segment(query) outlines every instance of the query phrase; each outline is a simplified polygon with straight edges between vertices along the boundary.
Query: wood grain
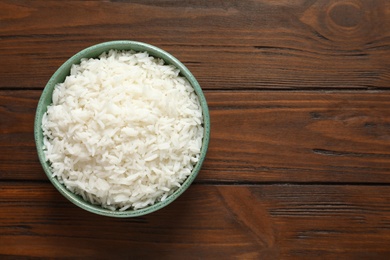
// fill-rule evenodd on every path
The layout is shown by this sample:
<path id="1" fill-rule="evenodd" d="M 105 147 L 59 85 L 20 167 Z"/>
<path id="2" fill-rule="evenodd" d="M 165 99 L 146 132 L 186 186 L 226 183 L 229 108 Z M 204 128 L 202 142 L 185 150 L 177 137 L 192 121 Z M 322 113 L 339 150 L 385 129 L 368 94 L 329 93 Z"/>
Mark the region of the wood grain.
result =
<path id="1" fill-rule="evenodd" d="M 323 259 L 339 258 L 348 259 L 364 258 L 369 259 L 383 259 L 390 254 L 390 188 L 381 186 L 375 187 L 366 186 L 276 185 L 234 186 L 194 185 L 176 201 L 164 209 L 147 216 L 130 219 L 113 219 L 88 213 L 67 202 L 51 185 L 44 183 L 22 183 L 3 182 L 0 189 L 0 255 L 40 257 L 62 257 L 101 258 L 152 257 L 157 255 L 163 259 L 227 259 L 281 259 L 291 258 L 300 259 L 312 259 L 320 256 Z"/>
<path id="2" fill-rule="evenodd" d="M 390 148 L 390 105 L 388 92 L 354 92 L 325 93 L 313 92 L 249 92 L 241 93 L 215 92 L 207 93 L 211 111 L 212 134 L 210 148 L 204 170 L 210 179 L 235 181 L 239 175 L 240 180 L 265 182 L 269 181 L 314 182 L 373 182 L 388 183 Z"/>
<path id="3" fill-rule="evenodd" d="M 56 1 L 0 0 L 0 258 L 71 258 L 222 259 L 390 259 L 390 2 L 386 0 L 306 0 L 180 1 L 168 0 Z M 181 60 L 193 73 L 204 90 L 209 104 L 211 119 L 211 140 L 206 160 L 194 184 L 176 201 L 167 207 L 148 216 L 126 219 L 115 219 L 94 215 L 78 208 L 63 198 L 48 181 L 38 161 L 33 135 L 34 114 L 39 97 L 47 81 L 59 66 L 75 53 L 91 45 L 110 40 L 133 40 L 146 42 L 161 47 Z"/>
<path id="4" fill-rule="evenodd" d="M 68 58 L 82 49 L 99 42 L 122 39 L 148 42 L 169 51 L 187 65 L 205 89 L 340 89 L 389 89 L 390 69 L 390 4 L 387 0 L 301 1 L 231 1 L 131 1 L 66 1 L 66 9 L 61 1 L 0 1 L 0 8 L 0 88 L 43 88 L 54 71 Z"/>
<path id="5" fill-rule="evenodd" d="M 211 115 L 211 139 L 206 160 L 197 181 L 202 182 L 211 182 L 215 181 L 232 182 L 339 182 L 364 183 L 389 183 L 390 163 L 390 92 L 335 92 L 331 93 L 307 92 L 263 92 L 205 91 L 206 97 L 208 101 Z M 0 178 L 11 180 L 23 179 L 38 180 L 46 180 L 37 158 L 33 136 L 33 123 L 36 105 L 41 91 L 23 91 L 23 97 L 19 91 L 0 91 L 1 132 L 0 155 Z"/>

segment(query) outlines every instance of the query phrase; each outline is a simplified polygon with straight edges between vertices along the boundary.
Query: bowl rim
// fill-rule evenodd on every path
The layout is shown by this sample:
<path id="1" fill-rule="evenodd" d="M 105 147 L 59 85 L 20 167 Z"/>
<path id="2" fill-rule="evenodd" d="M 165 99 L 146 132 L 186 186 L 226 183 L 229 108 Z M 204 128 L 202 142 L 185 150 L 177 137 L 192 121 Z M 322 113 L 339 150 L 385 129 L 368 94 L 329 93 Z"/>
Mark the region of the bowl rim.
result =
<path id="1" fill-rule="evenodd" d="M 143 42 L 126 40 L 118 40 L 99 43 L 86 48 L 73 55 L 60 66 L 51 77 L 47 83 L 41 95 L 37 106 L 34 123 L 34 138 L 39 160 L 48 178 L 53 185 L 64 197 L 77 206 L 87 211 L 100 215 L 112 217 L 122 218 L 142 216 L 156 211 L 163 208 L 171 203 L 179 197 L 188 188 L 198 175 L 207 153 L 210 137 L 210 117 L 207 102 L 202 90 L 197 80 L 186 66 L 171 54 L 155 46 Z M 43 144 L 43 135 L 41 126 L 43 114 L 47 111 L 47 107 L 52 101 L 52 93 L 56 84 L 62 82 L 69 75 L 72 64 L 79 64 L 82 58 L 96 58 L 102 53 L 112 49 L 121 50 L 133 50 L 137 52 L 147 52 L 152 56 L 163 59 L 165 63 L 173 65 L 180 70 L 180 74 L 186 78 L 194 89 L 199 99 L 203 115 L 203 123 L 204 133 L 199 160 L 195 165 L 191 173 L 178 189 L 164 200 L 143 208 L 136 210 L 132 209 L 121 211 L 117 210 L 113 211 L 90 203 L 84 200 L 79 196 L 71 192 L 52 175 L 49 164 L 45 159 L 45 156 L 42 148 Z"/>

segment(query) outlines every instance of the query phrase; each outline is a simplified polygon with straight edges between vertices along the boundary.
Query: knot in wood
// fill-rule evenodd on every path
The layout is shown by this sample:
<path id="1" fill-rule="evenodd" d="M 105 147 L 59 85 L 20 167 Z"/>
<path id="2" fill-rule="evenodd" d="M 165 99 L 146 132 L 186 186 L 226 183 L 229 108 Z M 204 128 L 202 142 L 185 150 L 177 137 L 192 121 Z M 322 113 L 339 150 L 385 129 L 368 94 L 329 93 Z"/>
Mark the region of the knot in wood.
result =
<path id="1" fill-rule="evenodd" d="M 328 10 L 328 16 L 335 25 L 341 27 L 345 29 L 351 29 L 358 26 L 362 22 L 363 18 L 363 13 L 362 8 L 359 2 L 355 1 L 341 1 L 343 2 L 338 2 L 330 6 Z"/>

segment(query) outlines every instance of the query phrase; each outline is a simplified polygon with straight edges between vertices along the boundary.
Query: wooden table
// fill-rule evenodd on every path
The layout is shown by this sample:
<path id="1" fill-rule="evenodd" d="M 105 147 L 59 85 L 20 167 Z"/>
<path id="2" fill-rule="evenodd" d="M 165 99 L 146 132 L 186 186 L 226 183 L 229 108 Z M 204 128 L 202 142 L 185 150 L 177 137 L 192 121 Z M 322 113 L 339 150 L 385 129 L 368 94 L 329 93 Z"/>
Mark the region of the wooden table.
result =
<path id="1" fill-rule="evenodd" d="M 162 1 L 0 1 L 0 257 L 39 257 L 197 259 L 390 259 L 390 2 L 386 0 L 344 0 Z M 33 124 L 36 105 L 46 83 L 57 68 L 72 55 L 84 48 L 101 42 L 120 39 L 146 42 L 164 49 L 178 58 L 193 72 L 203 89 L 209 104 L 212 125 L 210 146 L 204 165 L 194 184 L 173 204 L 148 216 L 125 219 L 110 218 L 91 214 L 73 205 L 59 194 L 48 180 L 38 161 L 33 135 Z"/>

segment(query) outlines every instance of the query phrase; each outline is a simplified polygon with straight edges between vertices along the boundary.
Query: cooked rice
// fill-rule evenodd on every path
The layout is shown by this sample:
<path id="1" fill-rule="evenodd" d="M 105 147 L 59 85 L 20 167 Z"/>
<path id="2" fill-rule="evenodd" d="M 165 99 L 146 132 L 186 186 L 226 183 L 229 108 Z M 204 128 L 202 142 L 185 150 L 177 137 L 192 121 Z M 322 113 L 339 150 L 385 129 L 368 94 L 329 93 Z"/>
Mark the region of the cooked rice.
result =
<path id="1" fill-rule="evenodd" d="M 44 137 L 44 148 L 46 159 L 50 163 L 53 175 L 72 192 L 79 195 L 85 200 L 111 210 L 139 209 L 164 200 L 176 190 L 191 173 L 194 166 L 199 158 L 203 135 L 203 120 L 201 107 L 197 95 L 187 80 L 179 75 L 179 70 L 173 66 L 164 64 L 163 60 L 155 58 L 144 52 L 110 50 L 93 59 L 83 59 L 79 65 L 73 65 L 70 74 L 64 82 L 56 85 L 52 96 L 53 102 L 43 116 L 42 125 Z"/>

